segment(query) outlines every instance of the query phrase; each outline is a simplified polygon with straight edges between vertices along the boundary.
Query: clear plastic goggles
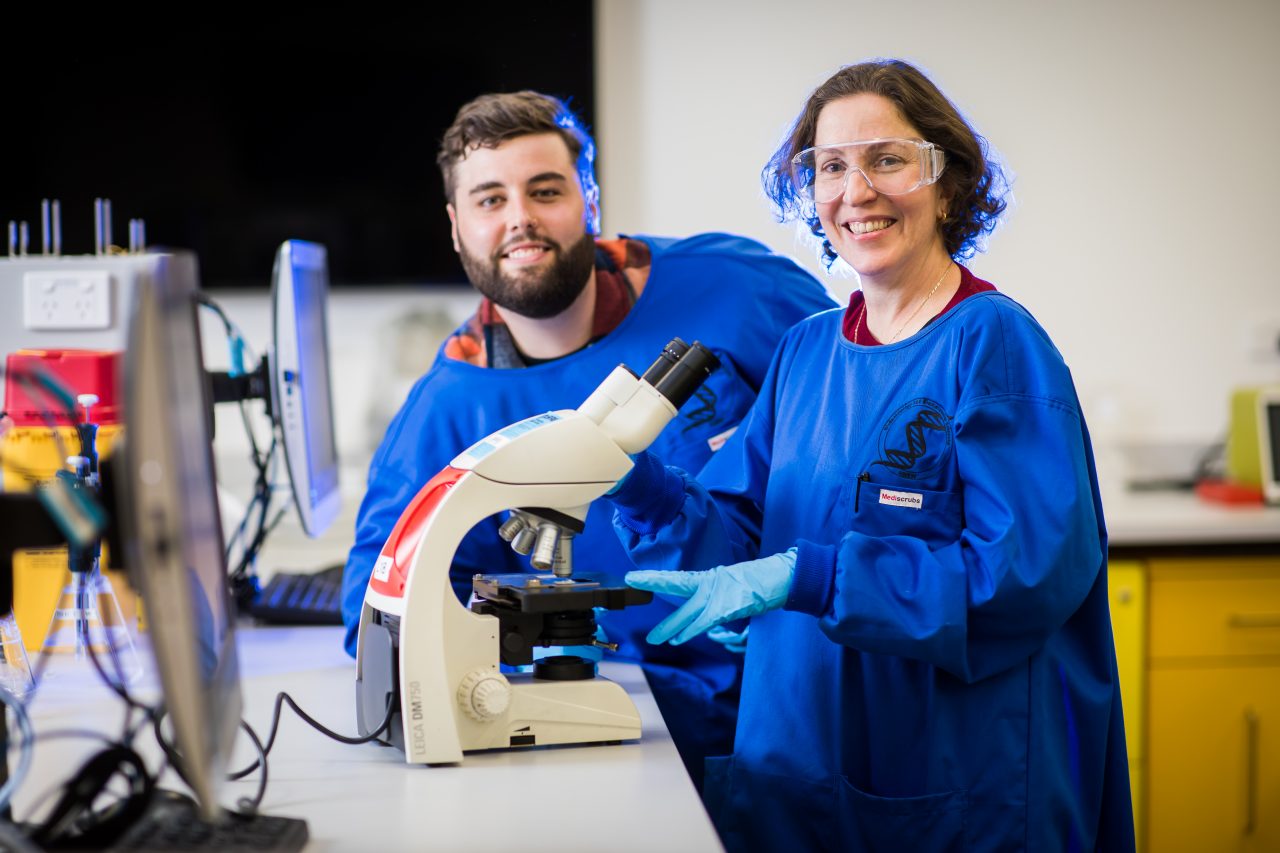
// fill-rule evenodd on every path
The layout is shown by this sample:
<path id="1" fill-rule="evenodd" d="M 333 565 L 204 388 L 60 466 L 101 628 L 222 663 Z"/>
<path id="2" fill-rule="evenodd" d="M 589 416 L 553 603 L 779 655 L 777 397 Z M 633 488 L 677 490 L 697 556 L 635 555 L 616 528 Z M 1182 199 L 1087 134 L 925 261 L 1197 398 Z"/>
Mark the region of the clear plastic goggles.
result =
<path id="1" fill-rule="evenodd" d="M 791 159 L 791 178 L 798 194 L 803 198 L 818 203 L 830 202 L 845 194 L 850 176 L 856 173 L 878 194 L 902 195 L 937 182 L 945 166 L 944 152 L 932 143 L 916 139 L 898 138 L 878 138 L 852 142 L 831 144 L 812 147 L 798 153 Z"/>

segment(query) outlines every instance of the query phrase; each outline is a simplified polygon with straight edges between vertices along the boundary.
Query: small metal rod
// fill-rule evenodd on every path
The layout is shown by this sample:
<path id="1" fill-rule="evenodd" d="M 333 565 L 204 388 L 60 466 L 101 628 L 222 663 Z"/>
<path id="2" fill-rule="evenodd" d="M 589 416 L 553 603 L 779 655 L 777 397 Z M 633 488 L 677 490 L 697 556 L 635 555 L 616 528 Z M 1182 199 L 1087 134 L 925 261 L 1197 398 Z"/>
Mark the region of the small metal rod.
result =
<path id="1" fill-rule="evenodd" d="M 11 219 L 8 223 L 8 256 L 13 257 L 16 251 L 17 237 L 17 222 Z"/>
<path id="2" fill-rule="evenodd" d="M 61 255 L 61 223 L 60 202 L 57 198 L 52 201 L 52 251 L 55 256 Z"/>
<path id="3" fill-rule="evenodd" d="M 111 201 L 104 198 L 103 201 L 104 243 L 104 250 L 109 254 L 112 246 L 112 224 Z"/>
<path id="4" fill-rule="evenodd" d="M 28 255 L 29 235 L 29 227 L 26 221 L 19 222 L 19 254 L 24 257 Z"/>
<path id="5" fill-rule="evenodd" d="M 95 198 L 94 203 L 94 235 L 95 255 L 100 256 L 103 251 L 103 232 L 102 228 L 103 204 L 101 198 Z"/>
<path id="6" fill-rule="evenodd" d="M 50 203 L 48 199 L 42 199 L 41 204 L 41 226 L 42 248 L 42 255 L 48 256 L 50 252 Z"/>

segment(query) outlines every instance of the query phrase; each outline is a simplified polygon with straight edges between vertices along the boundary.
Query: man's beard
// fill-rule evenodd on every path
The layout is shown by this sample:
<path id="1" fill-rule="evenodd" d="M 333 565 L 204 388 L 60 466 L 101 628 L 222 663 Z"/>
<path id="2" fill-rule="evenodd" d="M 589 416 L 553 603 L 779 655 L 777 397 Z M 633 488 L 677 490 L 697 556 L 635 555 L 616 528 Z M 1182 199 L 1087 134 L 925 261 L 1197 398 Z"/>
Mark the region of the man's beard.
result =
<path id="1" fill-rule="evenodd" d="M 486 297 L 499 306 L 527 318 L 542 319 L 556 316 L 568 308 L 584 290 L 595 262 L 595 243 L 591 234 L 585 235 L 565 252 L 558 243 L 542 236 L 525 235 L 505 245 L 533 240 L 546 244 L 555 255 L 555 260 L 549 268 L 504 274 L 500 265 L 506 246 L 500 247 L 490 258 L 482 258 L 469 252 L 463 244 L 460 253 L 461 263 L 472 284 Z"/>

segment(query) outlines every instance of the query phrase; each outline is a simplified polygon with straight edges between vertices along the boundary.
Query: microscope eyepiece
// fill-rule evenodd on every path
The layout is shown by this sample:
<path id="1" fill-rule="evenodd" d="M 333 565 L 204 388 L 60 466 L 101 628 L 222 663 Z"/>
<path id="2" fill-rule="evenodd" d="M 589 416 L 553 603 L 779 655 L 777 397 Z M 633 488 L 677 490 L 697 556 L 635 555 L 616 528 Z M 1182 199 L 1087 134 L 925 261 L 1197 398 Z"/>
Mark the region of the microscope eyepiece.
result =
<path id="1" fill-rule="evenodd" d="M 676 337 L 665 346 L 659 357 L 645 372 L 641 378 L 646 382 L 656 387 L 661 379 L 674 367 L 690 348 L 682 339 Z"/>
<path id="2" fill-rule="evenodd" d="M 654 386 L 676 409 L 680 408 L 713 371 L 721 365 L 718 359 L 710 350 L 695 341 L 678 360 Z"/>

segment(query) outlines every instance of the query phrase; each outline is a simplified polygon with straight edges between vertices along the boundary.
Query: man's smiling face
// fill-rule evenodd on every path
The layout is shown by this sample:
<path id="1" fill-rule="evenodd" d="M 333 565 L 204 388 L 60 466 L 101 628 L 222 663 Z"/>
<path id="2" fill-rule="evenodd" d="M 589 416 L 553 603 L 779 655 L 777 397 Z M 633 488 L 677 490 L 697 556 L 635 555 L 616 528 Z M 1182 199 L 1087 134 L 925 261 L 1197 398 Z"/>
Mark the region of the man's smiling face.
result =
<path id="1" fill-rule="evenodd" d="M 455 248 L 473 285 L 495 304 L 528 318 L 554 317 L 571 305 L 586 285 L 594 266 L 595 244 L 587 225 L 595 219 L 594 203 L 585 198 L 567 145 L 556 133 L 545 133 L 517 137 L 492 148 L 478 146 L 456 164 L 453 177 L 454 197 L 448 208 Z"/>

